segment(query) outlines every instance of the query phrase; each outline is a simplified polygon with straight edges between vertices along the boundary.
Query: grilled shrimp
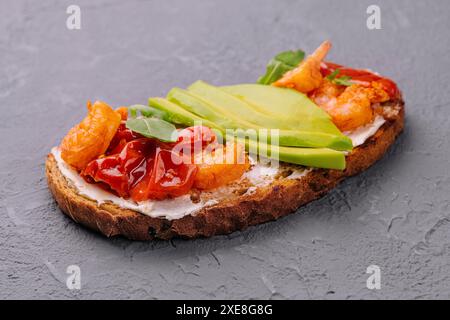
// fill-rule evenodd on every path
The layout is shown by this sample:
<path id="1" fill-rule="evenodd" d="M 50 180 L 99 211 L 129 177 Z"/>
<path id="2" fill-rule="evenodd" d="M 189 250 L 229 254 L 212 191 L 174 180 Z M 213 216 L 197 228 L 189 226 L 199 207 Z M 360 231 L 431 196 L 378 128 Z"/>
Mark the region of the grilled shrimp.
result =
<path id="1" fill-rule="evenodd" d="M 226 146 L 217 148 L 217 149 L 210 153 L 203 155 L 202 163 L 197 165 L 198 170 L 194 182 L 194 187 L 203 190 L 210 190 L 227 184 L 240 178 L 250 166 L 248 158 L 245 154 L 245 146 L 238 144 L 227 144 Z"/>
<path id="2" fill-rule="evenodd" d="M 61 156 L 66 162 L 79 170 L 84 169 L 89 162 L 103 154 L 107 149 L 121 122 L 121 114 L 113 110 L 110 106 L 105 103 L 97 100 L 92 106 L 90 102 L 87 103 L 88 114 L 80 123 L 71 129 L 61 142 Z"/>
<path id="3" fill-rule="evenodd" d="M 383 102 L 389 100 L 389 94 L 374 82 L 371 87 L 367 87 L 355 84 L 347 87 L 339 86 L 325 79 L 324 79 L 320 87 L 311 95 L 311 99 L 320 107 L 326 111 L 332 118 L 333 123 L 342 131 L 352 131 L 373 121 L 374 115 L 373 104 Z"/>
<path id="4" fill-rule="evenodd" d="M 303 93 L 308 93 L 319 87 L 322 81 L 323 77 L 320 70 L 320 64 L 326 56 L 331 47 L 331 43 L 328 41 L 324 41 L 315 51 L 299 64 L 299 66 L 283 75 L 284 76 L 272 84 L 275 86 L 293 88 Z"/>

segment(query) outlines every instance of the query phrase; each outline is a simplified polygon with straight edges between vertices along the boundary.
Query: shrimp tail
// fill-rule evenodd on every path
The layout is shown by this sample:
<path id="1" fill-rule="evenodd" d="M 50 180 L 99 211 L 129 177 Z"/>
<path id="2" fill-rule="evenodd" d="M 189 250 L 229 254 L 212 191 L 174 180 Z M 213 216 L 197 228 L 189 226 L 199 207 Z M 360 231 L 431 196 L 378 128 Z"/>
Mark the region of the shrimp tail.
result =
<path id="1" fill-rule="evenodd" d="M 331 42 L 327 40 L 326 40 L 311 54 L 311 58 L 312 57 L 317 61 L 318 61 L 322 62 L 326 57 L 332 46 Z"/>
<path id="2" fill-rule="evenodd" d="M 294 69 L 287 72 L 278 80 L 271 85 L 279 87 L 284 87 L 293 88 L 303 93 L 308 93 L 319 87 L 322 81 L 323 77 L 320 71 L 320 65 L 323 60 L 331 48 L 331 41 L 324 41 L 315 51 L 304 60 Z"/>

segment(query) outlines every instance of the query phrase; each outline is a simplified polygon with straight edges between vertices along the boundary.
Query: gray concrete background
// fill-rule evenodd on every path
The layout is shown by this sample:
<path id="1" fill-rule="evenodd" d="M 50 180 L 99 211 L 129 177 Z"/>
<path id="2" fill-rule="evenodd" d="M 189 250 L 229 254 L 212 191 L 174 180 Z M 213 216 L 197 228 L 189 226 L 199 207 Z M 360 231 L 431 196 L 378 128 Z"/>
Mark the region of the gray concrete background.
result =
<path id="1" fill-rule="evenodd" d="M 31 1 L 1 0 L 0 5 L 0 102 L 3 119 L 0 126 L 2 151 L 0 159 L 0 298 L 77 298 L 191 298 L 210 299 L 223 298 L 322 299 L 411 298 L 415 299 L 450 298 L 450 175 L 449 171 L 450 63 L 450 3 L 446 1 L 262 1 L 258 0 L 224 1 Z M 362 174 L 345 182 L 330 194 L 285 218 L 230 235 L 192 241 L 152 242 L 133 242 L 122 239 L 107 239 L 81 227 L 62 215 L 48 191 L 44 174 L 45 155 L 85 113 L 85 101 L 102 99 L 115 106 L 146 102 L 148 96 L 163 95 L 173 86 L 185 86 L 199 78 L 217 84 L 252 82 L 262 73 L 268 60 L 279 51 L 299 47 L 311 52 L 323 39 L 329 39 L 335 44 L 329 59 L 356 67 L 369 67 L 395 79 L 403 91 L 407 104 L 406 130 L 382 161 Z M 366 7 L 374 2 L 382 9 L 382 30 L 369 31 L 366 27 Z M 82 30 L 67 31 L 65 10 L 69 4 L 79 4 L 82 14 Z M 65 284 L 67 265 L 80 265 L 83 289 L 69 292 Z M 366 288 L 366 268 L 372 264 L 380 265 L 382 289 L 371 291 Z"/>

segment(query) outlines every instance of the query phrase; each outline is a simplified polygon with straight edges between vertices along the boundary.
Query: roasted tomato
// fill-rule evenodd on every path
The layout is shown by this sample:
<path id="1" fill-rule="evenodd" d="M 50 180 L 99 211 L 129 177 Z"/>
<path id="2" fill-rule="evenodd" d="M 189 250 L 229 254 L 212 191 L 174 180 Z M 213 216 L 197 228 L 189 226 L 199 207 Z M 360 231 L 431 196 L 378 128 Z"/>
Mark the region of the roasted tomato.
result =
<path id="1" fill-rule="evenodd" d="M 142 135 L 138 134 L 127 128 L 124 121 L 122 121 L 119 126 L 106 152 L 107 155 L 112 154 L 120 153 L 120 152 L 126 144 L 128 142 L 136 139 L 143 138 L 144 138 Z"/>
<path id="2" fill-rule="evenodd" d="M 99 182 L 107 186 L 120 196 L 126 198 L 130 197 L 136 201 L 141 201 L 149 199 L 157 199 L 159 200 L 171 197 L 176 197 L 188 193 L 192 186 L 197 168 L 194 164 L 185 164 L 177 159 L 175 154 L 170 151 L 159 148 L 154 140 L 142 138 L 128 142 L 119 154 L 107 156 L 90 162 L 86 169 L 82 172 L 82 176 L 89 182 Z"/>
<path id="3" fill-rule="evenodd" d="M 131 190 L 131 196 L 134 200 L 139 201 L 147 199 L 161 199 L 179 196 L 188 193 L 194 183 L 194 179 L 197 173 L 197 167 L 194 163 L 195 155 L 202 152 L 208 147 L 217 143 L 217 139 L 215 133 L 209 128 L 201 126 L 195 126 L 180 130 L 178 141 L 174 144 L 160 143 L 153 161 L 147 163 L 147 174 L 143 180 Z"/>
<path id="4" fill-rule="evenodd" d="M 90 162 L 81 174 L 88 182 L 100 182 L 106 185 L 120 196 L 124 197 L 128 197 L 131 189 L 138 184 L 147 173 L 147 160 L 153 158 L 156 151 L 156 143 L 150 139 L 144 138 L 140 138 L 127 143 L 119 153 L 103 157 Z"/>
<path id="5" fill-rule="evenodd" d="M 151 161 L 147 161 L 145 177 L 131 190 L 131 196 L 133 200 L 138 201 L 149 199 L 155 199 L 159 200 L 167 198 L 175 197 L 187 194 L 192 187 L 197 169 L 196 165 L 183 163 L 182 159 L 178 159 L 176 154 L 169 150 L 158 149 L 155 156 Z"/>
<path id="6" fill-rule="evenodd" d="M 87 105 L 88 115 L 79 124 L 72 128 L 64 138 L 61 144 L 61 156 L 65 162 L 80 170 L 84 169 L 90 161 L 97 158 L 104 153 L 107 149 L 120 124 L 121 118 L 120 114 L 114 111 L 110 106 L 103 102 L 97 101 L 92 105 L 89 101 Z"/>

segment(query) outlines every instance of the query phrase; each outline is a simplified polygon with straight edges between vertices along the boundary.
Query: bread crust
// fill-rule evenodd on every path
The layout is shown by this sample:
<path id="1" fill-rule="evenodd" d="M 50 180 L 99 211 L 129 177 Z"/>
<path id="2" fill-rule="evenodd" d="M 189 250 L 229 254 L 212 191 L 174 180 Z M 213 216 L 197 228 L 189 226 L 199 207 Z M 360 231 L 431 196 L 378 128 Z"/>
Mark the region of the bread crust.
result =
<path id="1" fill-rule="evenodd" d="M 400 99 L 389 104 L 399 111 L 388 117 L 386 123 L 370 138 L 362 145 L 354 149 L 347 157 L 347 168 L 343 171 L 324 169 L 314 169 L 300 179 L 290 179 L 282 178 L 274 180 L 270 185 L 258 188 L 255 193 L 242 195 L 221 201 L 216 204 L 201 209 L 193 215 L 187 215 L 180 219 L 172 220 L 161 218 L 153 218 L 132 210 L 121 208 L 113 204 L 106 203 L 99 205 L 94 201 L 78 194 L 75 188 L 71 186 L 60 171 L 52 154 L 48 155 L 46 162 L 46 174 L 49 187 L 61 210 L 75 221 L 101 233 L 108 237 L 121 235 L 127 238 L 135 240 L 168 239 L 175 237 L 187 238 L 208 237 L 221 234 L 226 234 L 239 230 L 243 230 L 250 226 L 277 219 L 295 211 L 301 206 L 321 197 L 336 186 L 341 181 L 347 177 L 360 173 L 369 167 L 382 157 L 398 135 L 403 130 L 404 122 L 404 102 Z"/>

